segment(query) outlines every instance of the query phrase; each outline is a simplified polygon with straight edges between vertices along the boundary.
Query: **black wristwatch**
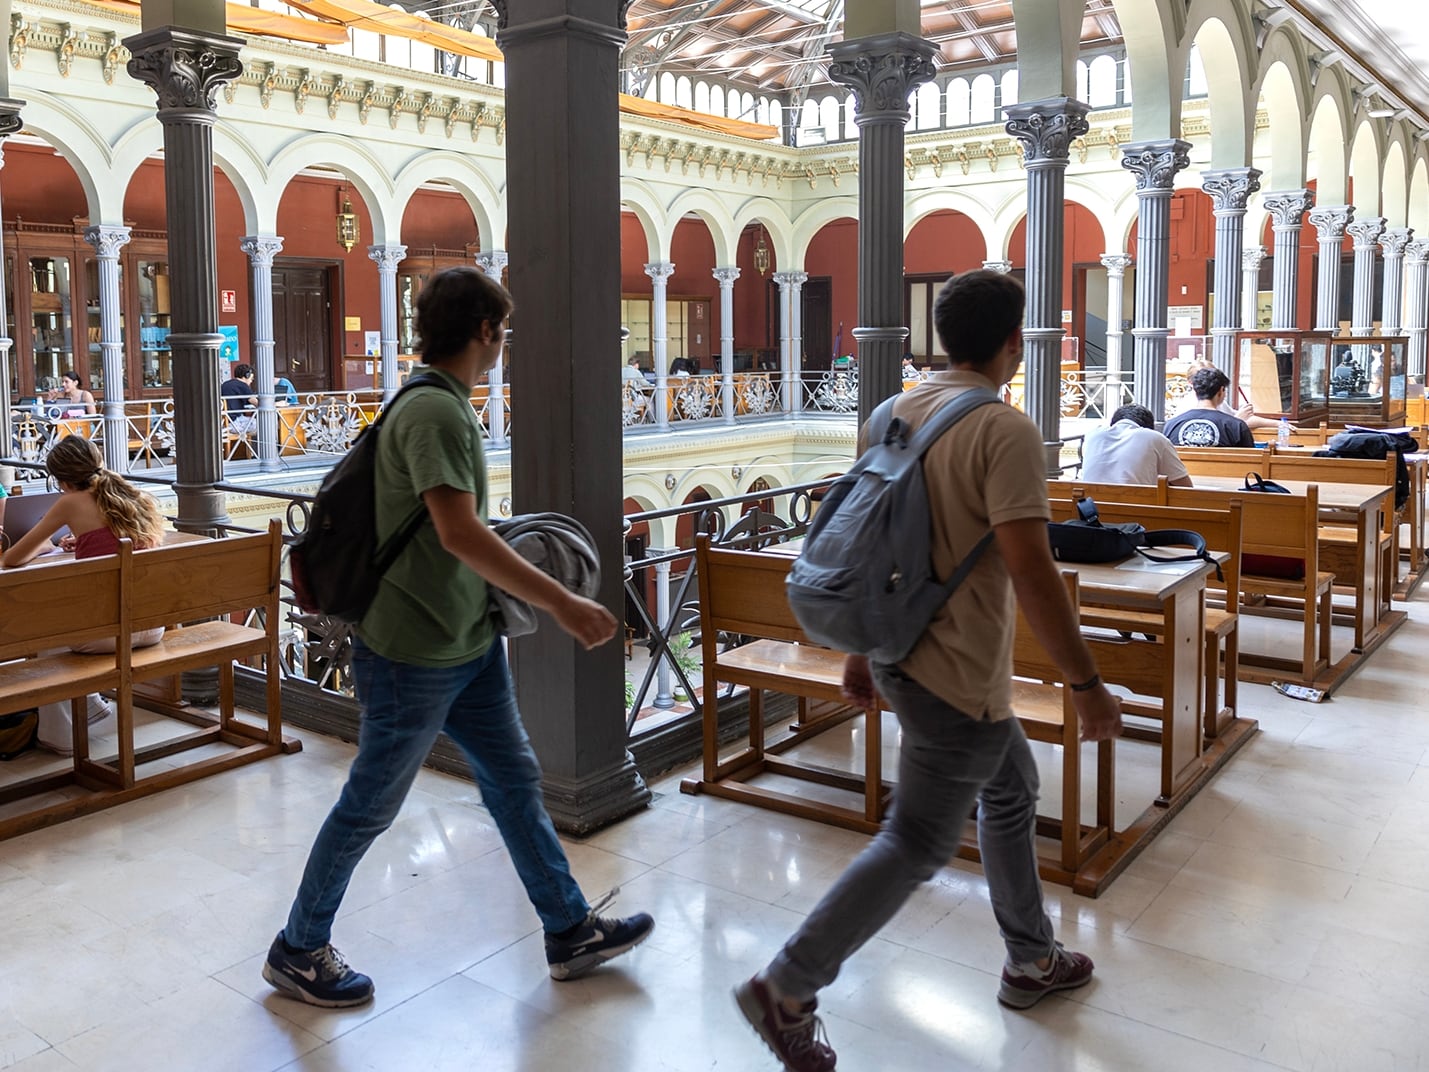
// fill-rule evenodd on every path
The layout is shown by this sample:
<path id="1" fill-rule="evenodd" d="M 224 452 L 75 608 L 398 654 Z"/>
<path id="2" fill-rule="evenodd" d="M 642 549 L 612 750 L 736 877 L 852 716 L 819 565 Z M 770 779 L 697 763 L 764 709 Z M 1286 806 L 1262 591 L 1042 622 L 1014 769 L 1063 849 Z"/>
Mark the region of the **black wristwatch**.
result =
<path id="1" fill-rule="evenodd" d="M 1094 673 L 1093 676 L 1084 682 L 1071 684 L 1070 687 L 1073 692 L 1087 692 L 1103 684 L 1099 673 Z"/>

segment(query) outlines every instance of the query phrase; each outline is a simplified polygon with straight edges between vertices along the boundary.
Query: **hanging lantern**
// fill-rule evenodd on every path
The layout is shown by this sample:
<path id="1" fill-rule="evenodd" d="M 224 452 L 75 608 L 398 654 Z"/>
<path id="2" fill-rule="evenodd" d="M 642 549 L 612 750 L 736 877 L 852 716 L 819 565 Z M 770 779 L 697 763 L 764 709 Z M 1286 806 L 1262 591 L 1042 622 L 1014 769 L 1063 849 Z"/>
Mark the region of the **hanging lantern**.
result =
<path id="1" fill-rule="evenodd" d="M 770 267 L 770 251 L 765 239 L 764 230 L 761 224 L 760 230 L 754 250 L 754 265 L 762 277 L 767 273 Z"/>
<path id="2" fill-rule="evenodd" d="M 336 223 L 336 229 L 337 241 L 346 251 L 350 251 L 360 240 L 360 223 L 357 215 L 353 210 L 349 199 L 344 194 L 341 208 L 337 214 Z"/>

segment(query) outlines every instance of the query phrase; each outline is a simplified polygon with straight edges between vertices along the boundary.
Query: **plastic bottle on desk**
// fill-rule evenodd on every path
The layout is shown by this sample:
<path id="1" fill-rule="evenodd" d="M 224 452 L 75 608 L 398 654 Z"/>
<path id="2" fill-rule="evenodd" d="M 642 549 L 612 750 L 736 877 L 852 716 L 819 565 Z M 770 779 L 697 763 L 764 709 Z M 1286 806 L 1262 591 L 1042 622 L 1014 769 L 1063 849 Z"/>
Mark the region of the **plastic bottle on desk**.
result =
<path id="1" fill-rule="evenodd" d="M 1277 427 L 1277 443 L 1278 447 L 1283 448 L 1288 447 L 1291 442 L 1291 427 L 1287 419 L 1282 417 L 1279 421 Z"/>

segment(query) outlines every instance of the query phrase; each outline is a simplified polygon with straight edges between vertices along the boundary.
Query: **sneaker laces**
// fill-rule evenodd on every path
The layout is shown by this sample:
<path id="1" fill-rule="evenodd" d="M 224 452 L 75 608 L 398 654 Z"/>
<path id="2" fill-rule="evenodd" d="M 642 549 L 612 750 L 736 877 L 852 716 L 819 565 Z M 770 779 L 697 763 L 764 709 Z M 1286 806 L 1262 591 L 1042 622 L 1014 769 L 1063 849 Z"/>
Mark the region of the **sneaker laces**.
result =
<path id="1" fill-rule="evenodd" d="M 771 999 L 778 1004 L 780 1019 L 780 1033 L 784 1038 L 786 1047 L 791 1054 L 798 1056 L 830 1049 L 828 1038 L 822 1019 L 816 1014 L 813 1003 L 797 1013 L 790 1013 L 785 1005 L 771 994 Z"/>
<path id="2" fill-rule="evenodd" d="M 331 980 L 339 979 L 350 973 L 351 969 L 339 952 L 329 943 L 309 954 L 318 965 L 324 978 Z"/>
<path id="3" fill-rule="evenodd" d="M 586 922 L 597 924 L 608 930 L 617 920 L 613 918 L 605 918 L 600 915 L 601 911 L 610 907 L 615 902 L 621 891 L 621 887 L 617 885 L 599 897 L 590 905 Z"/>

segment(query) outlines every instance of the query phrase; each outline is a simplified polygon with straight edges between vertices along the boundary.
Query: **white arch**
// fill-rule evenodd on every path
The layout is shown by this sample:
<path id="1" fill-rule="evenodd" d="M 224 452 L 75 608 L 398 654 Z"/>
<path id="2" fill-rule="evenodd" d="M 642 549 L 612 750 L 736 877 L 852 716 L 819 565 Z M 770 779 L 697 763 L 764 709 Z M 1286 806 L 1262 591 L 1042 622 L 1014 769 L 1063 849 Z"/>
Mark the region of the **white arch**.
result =
<path id="1" fill-rule="evenodd" d="M 739 234 L 727 205 L 705 187 L 683 189 L 671 200 L 666 211 L 666 218 L 671 221 L 671 236 L 680 219 L 688 213 L 694 213 L 704 222 L 709 232 L 714 248 L 714 267 L 730 266 L 734 265 Z"/>
<path id="2" fill-rule="evenodd" d="M 1397 124 L 1391 129 L 1388 147 L 1385 153 L 1381 184 L 1382 195 L 1381 210 L 1389 228 L 1402 228 L 1407 226 L 1409 203 L 1408 183 L 1409 175 L 1406 154 L 1406 144 L 1403 128 Z"/>
<path id="3" fill-rule="evenodd" d="M 1382 216 L 1381 205 L 1382 192 L 1380 186 L 1382 153 L 1380 136 L 1375 124 L 1366 118 L 1358 124 L 1351 143 L 1349 168 L 1352 185 L 1351 192 L 1356 209 L 1356 215 L 1359 219 Z"/>
<path id="4" fill-rule="evenodd" d="M 1132 117 L 1134 142 L 1179 137 L 1184 68 L 1184 56 L 1174 43 L 1183 40 L 1174 5 L 1178 4 L 1185 11 L 1185 0 L 1111 0 L 1123 33 L 1128 65 L 1128 81 L 1133 88 L 1136 103 Z"/>
<path id="5" fill-rule="evenodd" d="M 735 234 L 742 234 L 745 227 L 754 222 L 760 222 L 768 232 L 774 255 L 774 265 L 777 270 L 792 270 L 802 266 L 794 257 L 795 243 L 793 233 L 793 225 L 782 205 L 765 196 L 758 196 L 748 199 L 736 208 L 733 215 Z"/>
<path id="6" fill-rule="evenodd" d="M 484 250 L 503 248 L 505 237 L 505 204 L 500 192 L 498 181 L 484 172 L 472 156 L 441 150 L 422 154 L 405 165 L 395 178 L 393 198 L 397 219 L 401 220 L 411 198 L 424 183 L 435 181 L 446 182 L 462 195 L 472 212 L 477 225 L 480 243 Z"/>
<path id="7" fill-rule="evenodd" d="M 400 229 L 400 213 L 394 206 L 393 182 L 379 157 L 363 142 L 340 135 L 322 133 L 304 135 L 279 151 L 269 163 L 270 182 L 260 193 L 260 210 L 276 221 L 278 207 L 288 184 L 302 169 L 316 165 L 336 167 L 360 194 L 370 215 L 373 229 L 372 244 L 383 245 L 395 242 Z"/>
<path id="8" fill-rule="evenodd" d="M 824 198 L 810 204 L 794 223 L 793 238 L 794 265 L 801 266 L 805 263 L 810 245 L 821 230 L 830 223 L 842 219 L 858 220 L 858 200 L 856 195 Z"/>
<path id="9" fill-rule="evenodd" d="M 1414 161 L 1409 190 L 1409 209 L 1408 222 L 1420 235 L 1429 235 L 1429 163 L 1422 148 L 1418 152 Z"/>
<path id="10" fill-rule="evenodd" d="M 118 224 L 123 220 L 123 203 L 126 185 L 115 182 L 112 175 L 112 153 L 106 141 L 89 121 L 65 100 L 26 88 L 26 103 L 22 112 L 24 128 L 52 145 L 69 164 L 77 177 L 86 201 L 88 217 L 92 222 Z"/>
<path id="11" fill-rule="evenodd" d="M 244 137 L 237 126 L 220 118 L 213 127 L 213 151 L 215 163 L 233 186 L 241 203 L 244 216 L 244 235 L 276 234 L 276 217 L 266 220 L 260 217 L 255 189 L 268 185 L 268 170 L 256 148 Z"/>
<path id="12" fill-rule="evenodd" d="M 997 242 L 998 228 L 994 214 L 984 202 L 970 195 L 964 187 L 942 187 L 936 189 L 920 192 L 907 201 L 905 212 L 903 239 L 905 243 L 918 223 L 929 215 L 944 210 L 956 211 L 972 220 L 983 239 L 987 254 L 985 259 L 991 259 L 1000 255 L 1004 247 Z"/>
<path id="13" fill-rule="evenodd" d="M 627 177 L 621 177 L 621 207 L 629 210 L 640 222 L 647 241 L 647 260 L 652 263 L 667 261 L 672 245 L 673 225 L 659 199 L 646 183 Z"/>
<path id="14" fill-rule="evenodd" d="M 1199 52 L 1206 80 L 1209 103 L 1213 168 L 1241 167 L 1250 163 L 1254 128 L 1255 100 L 1249 92 L 1250 73 L 1253 68 L 1253 45 L 1242 14 L 1229 0 L 1195 0 L 1188 14 L 1187 54 L 1192 46 Z"/>
<path id="15" fill-rule="evenodd" d="M 1269 118 L 1268 144 L 1265 148 L 1268 159 L 1261 169 L 1266 174 L 1261 186 L 1268 191 L 1277 192 L 1302 188 L 1305 181 L 1305 137 L 1308 93 L 1304 80 L 1298 41 L 1286 32 L 1276 32 L 1267 42 L 1262 52 L 1260 76 L 1248 95 L 1252 99 L 1263 103 Z"/>

